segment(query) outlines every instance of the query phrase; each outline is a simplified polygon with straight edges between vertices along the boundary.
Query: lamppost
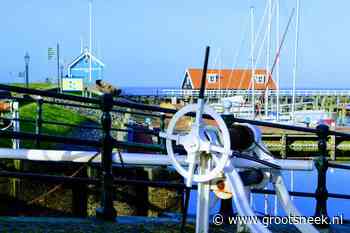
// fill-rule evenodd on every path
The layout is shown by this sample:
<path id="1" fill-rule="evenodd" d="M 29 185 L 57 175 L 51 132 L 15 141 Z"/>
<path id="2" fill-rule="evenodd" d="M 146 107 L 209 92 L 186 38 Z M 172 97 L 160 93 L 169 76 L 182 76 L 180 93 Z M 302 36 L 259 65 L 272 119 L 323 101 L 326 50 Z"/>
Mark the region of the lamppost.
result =
<path id="1" fill-rule="evenodd" d="M 30 57 L 28 53 L 27 51 L 24 57 L 25 65 L 25 74 L 26 88 L 29 88 L 29 65 Z"/>
<path id="2" fill-rule="evenodd" d="M 65 64 L 61 63 L 60 68 L 60 75 L 59 82 L 60 90 L 59 90 L 62 94 L 63 88 L 63 83 L 64 69 L 64 65 Z"/>

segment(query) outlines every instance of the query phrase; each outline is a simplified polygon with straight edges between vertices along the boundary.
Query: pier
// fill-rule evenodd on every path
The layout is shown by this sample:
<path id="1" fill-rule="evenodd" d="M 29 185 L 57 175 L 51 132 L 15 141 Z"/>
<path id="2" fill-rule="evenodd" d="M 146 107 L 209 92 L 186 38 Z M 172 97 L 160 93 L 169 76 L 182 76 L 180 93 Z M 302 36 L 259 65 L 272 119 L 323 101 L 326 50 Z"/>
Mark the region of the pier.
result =
<path id="1" fill-rule="evenodd" d="M 301 89 L 295 91 L 296 99 L 296 110 L 325 110 L 333 112 L 342 108 L 347 104 L 350 103 L 350 89 Z M 193 103 L 198 98 L 199 90 L 185 89 L 164 89 L 156 94 L 152 94 L 122 95 L 126 97 L 142 103 L 149 103 L 158 104 L 162 102 L 167 102 L 175 104 Z M 218 103 L 223 98 L 237 96 L 241 96 L 247 100 L 246 104 L 250 105 L 252 93 L 252 90 L 206 90 L 205 93 L 206 98 L 209 103 Z M 268 111 L 276 111 L 277 97 L 278 95 L 276 90 L 268 90 L 264 91 L 256 90 L 253 92 L 257 99 L 262 99 L 268 103 Z M 289 112 L 291 109 L 293 93 L 292 89 L 286 89 L 284 90 L 280 90 L 279 96 L 280 112 Z"/>

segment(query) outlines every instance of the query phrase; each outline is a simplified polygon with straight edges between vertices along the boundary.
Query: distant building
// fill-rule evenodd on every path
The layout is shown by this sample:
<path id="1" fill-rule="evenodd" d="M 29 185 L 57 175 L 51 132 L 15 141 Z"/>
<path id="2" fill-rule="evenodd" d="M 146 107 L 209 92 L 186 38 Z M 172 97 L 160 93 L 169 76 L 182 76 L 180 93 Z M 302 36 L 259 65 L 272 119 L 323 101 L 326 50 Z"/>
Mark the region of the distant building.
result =
<path id="1" fill-rule="evenodd" d="M 71 62 L 68 66 L 68 77 L 63 78 L 62 82 L 63 90 L 68 91 L 81 91 L 85 88 L 95 84 L 96 80 L 102 80 L 103 78 L 104 63 L 91 54 L 86 48 L 83 53 Z M 92 60 L 91 71 L 91 81 L 90 78 L 90 55 Z"/>
<path id="2" fill-rule="evenodd" d="M 206 82 L 206 89 L 217 90 L 221 89 L 238 90 L 247 90 L 252 88 L 252 84 L 251 80 L 252 74 L 252 69 L 210 69 L 207 71 Z M 276 89 L 276 85 L 270 73 L 266 76 L 266 70 L 262 69 L 256 69 L 254 73 L 255 87 L 256 90 L 266 90 L 264 89 L 274 90 Z M 200 85 L 202 76 L 202 69 L 190 68 L 186 70 L 184 78 L 181 87 L 183 89 L 200 89 Z"/>

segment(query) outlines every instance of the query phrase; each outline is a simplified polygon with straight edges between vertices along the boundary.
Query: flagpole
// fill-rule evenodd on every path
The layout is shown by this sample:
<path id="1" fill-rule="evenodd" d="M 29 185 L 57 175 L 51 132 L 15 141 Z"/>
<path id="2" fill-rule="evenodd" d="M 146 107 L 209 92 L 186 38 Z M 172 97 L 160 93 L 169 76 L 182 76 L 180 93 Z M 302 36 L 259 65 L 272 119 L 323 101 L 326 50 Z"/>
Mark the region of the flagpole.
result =
<path id="1" fill-rule="evenodd" d="M 92 76 L 92 0 L 89 0 L 89 54 L 89 84 L 91 88 Z M 90 96 L 91 98 L 91 94 L 90 92 Z"/>
<path id="2" fill-rule="evenodd" d="M 297 54 L 298 50 L 299 34 L 300 8 L 300 1 L 298 0 L 296 0 L 296 12 L 297 10 L 296 17 L 296 23 L 295 28 L 296 26 L 295 39 L 294 63 L 293 72 L 293 79 L 292 98 L 292 122 L 295 123 L 295 111 L 296 93 L 296 85 L 297 67 L 298 58 Z"/>

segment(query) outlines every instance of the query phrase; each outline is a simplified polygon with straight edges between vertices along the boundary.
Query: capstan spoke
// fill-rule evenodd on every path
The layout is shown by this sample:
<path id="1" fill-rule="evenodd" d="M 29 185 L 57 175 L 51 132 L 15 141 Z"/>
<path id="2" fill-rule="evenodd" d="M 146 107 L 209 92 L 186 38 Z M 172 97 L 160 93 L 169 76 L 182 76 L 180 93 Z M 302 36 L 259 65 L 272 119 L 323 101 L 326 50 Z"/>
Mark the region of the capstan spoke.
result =
<path id="1" fill-rule="evenodd" d="M 218 145 L 212 144 L 208 141 L 204 141 L 206 142 L 201 142 L 201 151 L 204 151 L 208 153 L 219 153 L 223 154 L 227 152 L 226 151 L 224 147 Z"/>
<path id="2" fill-rule="evenodd" d="M 220 159 L 218 155 L 220 154 L 218 154 L 212 153 L 211 156 L 215 164 L 219 164 L 220 163 Z"/>
<path id="3" fill-rule="evenodd" d="M 220 146 L 214 145 L 210 145 L 209 149 L 211 153 L 212 152 L 215 152 L 224 154 L 226 152 L 225 148 Z"/>
<path id="4" fill-rule="evenodd" d="M 195 165 L 196 155 L 198 154 L 194 153 L 190 153 L 188 156 L 188 161 L 187 159 L 188 165 L 188 176 L 186 182 L 186 186 L 188 187 L 192 187 L 193 178 L 195 170 L 195 167 L 196 163 Z"/>
<path id="5" fill-rule="evenodd" d="M 168 134 L 163 132 L 160 132 L 159 135 L 161 138 L 170 139 L 168 140 L 178 141 L 179 135 Z"/>

